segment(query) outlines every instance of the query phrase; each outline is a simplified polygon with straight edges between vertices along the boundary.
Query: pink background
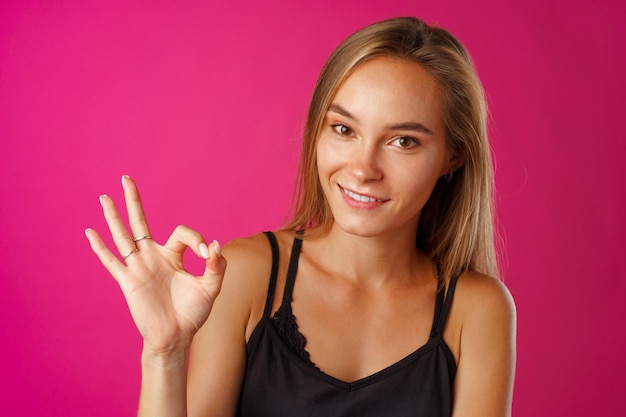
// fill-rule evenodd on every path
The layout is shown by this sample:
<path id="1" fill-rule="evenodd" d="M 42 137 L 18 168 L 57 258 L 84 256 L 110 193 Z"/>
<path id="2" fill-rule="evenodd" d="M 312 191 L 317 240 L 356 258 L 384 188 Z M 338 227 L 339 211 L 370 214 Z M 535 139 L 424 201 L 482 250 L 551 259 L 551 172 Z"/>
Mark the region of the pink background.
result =
<path id="1" fill-rule="evenodd" d="M 438 2 L 390 0 L 382 2 L 319 0 L 303 6 L 292 1 L 238 2 L 218 6 L 198 1 L 4 1 L 0 6 L 0 402 L 3 416 L 130 416 L 135 413 L 138 395 L 140 342 L 117 286 L 90 251 L 82 230 L 87 226 L 106 231 L 97 197 L 104 192 L 121 202 L 120 174 L 130 174 L 139 182 L 155 239 L 162 241 L 181 222 L 223 241 L 279 226 L 288 210 L 305 110 L 318 70 L 337 43 L 354 30 L 381 18 L 412 14 L 447 27 L 469 47 L 487 91 L 492 119 L 490 130 L 497 163 L 498 211 L 506 247 L 504 278 L 517 302 L 519 318 L 518 369 L 514 402 L 515 416 L 624 416 L 625 333 L 624 235 L 624 157 L 626 2 L 529 0 L 516 2 L 451 0 Z"/>

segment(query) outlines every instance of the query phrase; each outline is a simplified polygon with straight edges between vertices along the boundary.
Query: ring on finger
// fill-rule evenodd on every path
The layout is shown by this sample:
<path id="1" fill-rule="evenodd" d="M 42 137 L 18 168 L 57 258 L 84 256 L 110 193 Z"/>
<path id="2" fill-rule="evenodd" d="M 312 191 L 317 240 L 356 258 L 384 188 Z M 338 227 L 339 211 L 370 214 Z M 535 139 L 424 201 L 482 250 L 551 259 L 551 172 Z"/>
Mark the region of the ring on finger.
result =
<path id="1" fill-rule="evenodd" d="M 132 238 L 133 242 L 136 242 L 145 239 L 152 239 L 152 236 L 150 235 L 146 235 L 142 236 L 134 237 Z"/>
<path id="2" fill-rule="evenodd" d="M 122 260 L 124 260 L 133 254 L 139 251 L 139 249 L 138 248 L 134 248 L 134 249 L 130 251 L 124 255 L 122 256 Z"/>

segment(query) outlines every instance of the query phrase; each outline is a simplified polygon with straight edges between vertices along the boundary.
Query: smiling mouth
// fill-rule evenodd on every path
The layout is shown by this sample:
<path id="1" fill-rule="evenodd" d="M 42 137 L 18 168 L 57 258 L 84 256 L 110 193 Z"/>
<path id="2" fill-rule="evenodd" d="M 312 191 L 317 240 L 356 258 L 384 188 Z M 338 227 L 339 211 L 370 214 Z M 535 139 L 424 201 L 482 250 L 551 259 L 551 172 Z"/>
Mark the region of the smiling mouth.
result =
<path id="1" fill-rule="evenodd" d="M 367 203 L 378 202 L 382 202 L 384 201 L 380 200 L 370 197 L 358 194 L 341 187 L 343 192 L 350 198 L 356 201 L 361 202 Z"/>

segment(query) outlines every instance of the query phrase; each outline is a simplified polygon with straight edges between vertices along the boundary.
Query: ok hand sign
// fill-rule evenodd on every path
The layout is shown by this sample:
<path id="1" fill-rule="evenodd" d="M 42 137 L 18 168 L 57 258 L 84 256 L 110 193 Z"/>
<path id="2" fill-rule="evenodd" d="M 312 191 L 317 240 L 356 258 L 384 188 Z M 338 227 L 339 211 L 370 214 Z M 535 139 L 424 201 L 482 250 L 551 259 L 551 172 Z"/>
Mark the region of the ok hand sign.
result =
<path id="1" fill-rule="evenodd" d="M 214 301 L 220 290 L 226 266 L 226 260 L 222 257 L 219 243 L 215 241 L 208 245 L 200 234 L 184 226 L 178 226 L 163 247 L 152 240 L 136 184 L 127 176 L 123 176 L 122 180 L 131 233 L 127 231 L 112 199 L 105 195 L 100 196 L 100 202 L 117 250 L 121 256 L 121 262 L 104 243 L 98 233 L 92 229 L 85 230 L 92 249 L 120 286 L 125 297 L 135 323 L 144 340 L 144 349 L 149 349 L 156 353 L 165 353 L 174 348 L 190 344 L 193 337 L 209 316 Z M 188 246 L 196 255 L 206 259 L 206 268 L 202 276 L 193 276 L 186 271 L 183 264 L 183 254 Z"/>

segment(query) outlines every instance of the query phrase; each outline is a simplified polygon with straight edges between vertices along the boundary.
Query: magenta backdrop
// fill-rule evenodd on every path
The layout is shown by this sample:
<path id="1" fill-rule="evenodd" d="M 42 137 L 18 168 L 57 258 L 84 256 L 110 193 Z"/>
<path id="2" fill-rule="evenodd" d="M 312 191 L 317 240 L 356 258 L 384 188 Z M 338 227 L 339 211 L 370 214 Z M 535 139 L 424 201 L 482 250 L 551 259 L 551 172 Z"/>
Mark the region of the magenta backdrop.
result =
<path id="1" fill-rule="evenodd" d="M 135 413 L 138 395 L 140 342 L 117 286 L 90 251 L 82 230 L 87 226 L 106 231 L 97 198 L 102 192 L 121 199 L 120 174 L 130 174 L 139 182 L 155 238 L 162 241 L 181 222 L 223 241 L 280 226 L 288 210 L 305 108 L 318 71 L 333 47 L 349 33 L 377 19 L 411 14 L 445 26 L 461 38 L 471 51 L 487 91 L 492 119 L 490 130 L 497 163 L 498 211 L 506 247 L 504 277 L 517 302 L 519 318 L 518 369 L 514 402 L 515 416 L 623 416 L 625 287 L 622 270 L 625 229 L 623 134 L 625 83 L 626 2 L 529 0 L 516 2 L 451 0 L 439 2 L 389 0 L 382 2 L 319 0 L 303 6 L 291 1 L 233 1 L 229 6 L 196 1 L 3 1 L 0 5 L 0 288 L 0 401 L 3 416 L 130 416 Z"/>

